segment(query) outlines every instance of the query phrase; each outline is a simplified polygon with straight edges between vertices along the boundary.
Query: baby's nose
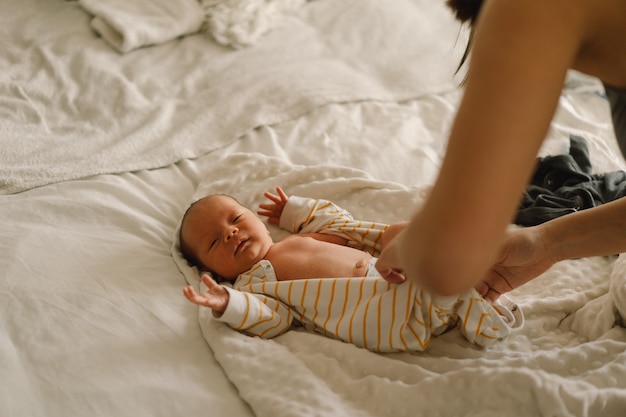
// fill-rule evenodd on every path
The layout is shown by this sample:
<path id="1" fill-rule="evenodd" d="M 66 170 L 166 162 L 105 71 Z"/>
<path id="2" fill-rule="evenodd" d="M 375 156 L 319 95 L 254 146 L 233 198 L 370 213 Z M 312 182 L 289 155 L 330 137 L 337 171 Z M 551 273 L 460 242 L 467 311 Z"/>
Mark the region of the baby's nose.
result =
<path id="1" fill-rule="evenodd" d="M 238 233 L 238 228 L 234 227 L 229 230 L 228 229 L 225 236 L 225 240 L 228 241 L 235 235 Z"/>

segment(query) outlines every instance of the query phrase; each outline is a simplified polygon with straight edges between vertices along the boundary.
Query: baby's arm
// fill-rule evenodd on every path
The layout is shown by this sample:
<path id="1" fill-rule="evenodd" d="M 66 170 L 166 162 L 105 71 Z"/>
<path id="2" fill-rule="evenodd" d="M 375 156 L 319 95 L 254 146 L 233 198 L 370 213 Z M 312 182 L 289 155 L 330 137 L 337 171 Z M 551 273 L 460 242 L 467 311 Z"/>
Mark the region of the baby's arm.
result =
<path id="1" fill-rule="evenodd" d="M 255 294 L 225 287 L 219 284 L 206 274 L 201 277 L 203 282 L 207 287 L 207 291 L 197 294 L 191 285 L 184 288 L 183 293 L 189 301 L 198 305 L 212 309 L 214 318 L 227 324 L 231 327 L 250 335 L 266 338 L 272 338 L 289 329 L 294 319 L 288 307 L 276 299 L 260 294 Z"/>
<path id="2" fill-rule="evenodd" d="M 305 234 L 316 234 L 341 238 L 349 246 L 375 254 L 381 247 L 383 234 L 388 227 L 386 224 L 357 220 L 352 217 L 351 213 L 328 200 L 305 198 L 292 195 L 283 209 L 279 226 L 294 233 Z"/>
<path id="3" fill-rule="evenodd" d="M 254 290 L 262 291 L 263 283 L 257 282 L 241 286 L 237 289 L 226 288 L 230 295 L 229 305 L 222 315 L 216 319 L 225 323 L 234 329 L 250 335 L 265 338 L 271 338 L 279 335 L 290 329 L 294 321 L 294 317 L 289 307 L 274 297 Z"/>
<path id="4" fill-rule="evenodd" d="M 215 317 L 220 317 L 227 308 L 229 301 L 229 294 L 227 290 L 205 273 L 202 277 L 203 283 L 207 286 L 208 290 L 200 294 L 196 293 L 192 286 L 187 286 L 183 289 L 183 293 L 190 302 L 206 307 L 211 308 Z"/>
<path id="5" fill-rule="evenodd" d="M 260 204 L 261 209 L 257 213 L 262 216 L 268 217 L 268 223 L 278 226 L 293 233 L 313 235 L 316 239 L 338 244 L 352 246 L 373 253 L 381 248 L 385 241 L 391 240 L 406 225 L 402 224 L 394 225 L 393 230 L 388 230 L 387 224 L 355 220 L 348 211 L 327 200 L 306 198 L 296 196 L 288 197 L 281 187 L 276 187 L 277 195 L 267 192 L 263 194 L 271 200 L 273 204 Z M 389 239 L 383 238 L 383 232 L 388 234 Z"/>
<path id="6" fill-rule="evenodd" d="M 284 209 L 287 204 L 289 199 L 285 192 L 280 187 L 276 187 L 276 195 L 269 192 L 265 192 L 264 195 L 274 203 L 272 204 L 260 204 L 261 210 L 257 211 L 257 214 L 268 217 L 268 223 L 275 225 L 280 226 L 280 220 Z M 325 241 L 345 246 L 348 244 L 348 240 L 342 237 L 327 234 L 311 232 L 307 234 L 319 240 Z"/>

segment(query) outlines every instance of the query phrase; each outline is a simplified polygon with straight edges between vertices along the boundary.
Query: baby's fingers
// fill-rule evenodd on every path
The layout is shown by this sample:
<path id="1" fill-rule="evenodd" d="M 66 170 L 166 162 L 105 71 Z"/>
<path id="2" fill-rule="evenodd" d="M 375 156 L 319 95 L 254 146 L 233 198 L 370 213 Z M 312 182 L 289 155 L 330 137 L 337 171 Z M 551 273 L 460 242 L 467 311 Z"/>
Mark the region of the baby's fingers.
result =
<path id="1" fill-rule="evenodd" d="M 219 284 L 214 280 L 210 274 L 206 273 L 204 273 L 201 278 L 203 283 L 206 285 L 209 290 L 210 290 L 216 286 L 219 286 Z"/>
<path id="2" fill-rule="evenodd" d="M 225 288 L 220 284 L 215 281 L 210 275 L 206 274 L 202 276 L 203 283 L 207 286 L 208 290 L 206 294 L 207 296 L 218 295 L 220 296 L 225 294 L 227 292 Z"/>
<path id="3" fill-rule="evenodd" d="M 285 204 L 287 202 L 288 198 L 288 197 L 281 187 L 276 187 L 276 195 L 269 192 L 264 192 L 264 196 L 272 201 L 276 204 L 281 206 Z"/>
<path id="4" fill-rule="evenodd" d="M 281 187 L 277 186 L 279 187 L 276 187 L 276 191 L 279 197 L 281 202 L 286 202 L 288 199 L 288 197 Z"/>
<path id="5" fill-rule="evenodd" d="M 191 301 L 195 294 L 195 292 L 191 286 L 187 286 L 183 288 L 183 293 L 186 298 L 190 301 Z"/>
<path id="6" fill-rule="evenodd" d="M 274 204 L 278 205 L 282 203 L 280 196 L 276 195 L 273 194 L 269 192 L 265 192 L 264 195 L 267 198 L 273 202 L 274 202 Z M 264 204 L 259 205 L 263 208 Z M 265 204 L 266 207 L 268 205 L 266 204 Z"/>
<path id="7" fill-rule="evenodd" d="M 183 293 L 186 298 L 191 302 L 195 304 L 202 305 L 204 306 L 206 300 L 195 292 L 195 290 L 190 286 L 188 286 L 183 288 Z"/>
<path id="8" fill-rule="evenodd" d="M 265 213 L 267 213 L 262 215 L 269 215 L 273 214 L 277 212 L 279 208 L 274 204 L 260 204 L 259 206 L 261 210 L 257 211 L 258 214 Z"/>

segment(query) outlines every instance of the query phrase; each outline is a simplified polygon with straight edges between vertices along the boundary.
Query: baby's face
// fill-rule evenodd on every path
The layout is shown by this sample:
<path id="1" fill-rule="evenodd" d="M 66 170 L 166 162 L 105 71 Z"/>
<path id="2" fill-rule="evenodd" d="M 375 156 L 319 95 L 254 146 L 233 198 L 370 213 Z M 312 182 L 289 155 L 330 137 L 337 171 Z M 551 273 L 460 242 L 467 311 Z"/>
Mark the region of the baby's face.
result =
<path id="1" fill-rule="evenodd" d="M 198 259 L 211 271 L 226 279 L 233 279 L 250 268 L 257 262 L 264 258 L 273 242 L 268 230 L 260 219 L 252 212 L 228 196 L 214 195 L 205 198 L 197 202 L 189 211 L 182 226 L 181 233 L 183 239 Z"/>

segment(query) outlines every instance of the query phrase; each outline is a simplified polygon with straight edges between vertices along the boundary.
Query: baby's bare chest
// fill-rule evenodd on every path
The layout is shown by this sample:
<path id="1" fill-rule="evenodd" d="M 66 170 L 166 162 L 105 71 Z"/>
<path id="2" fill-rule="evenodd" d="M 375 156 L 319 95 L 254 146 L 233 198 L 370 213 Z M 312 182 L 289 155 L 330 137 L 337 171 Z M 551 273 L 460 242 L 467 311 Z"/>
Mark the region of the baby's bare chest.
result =
<path id="1" fill-rule="evenodd" d="M 266 257 L 272 264 L 278 280 L 287 280 L 307 278 L 330 278 L 364 276 L 368 273 L 369 260 L 373 257 L 366 252 L 351 247 L 318 240 L 310 237 L 304 237 L 295 235 L 282 240 L 274 245 Z"/>

